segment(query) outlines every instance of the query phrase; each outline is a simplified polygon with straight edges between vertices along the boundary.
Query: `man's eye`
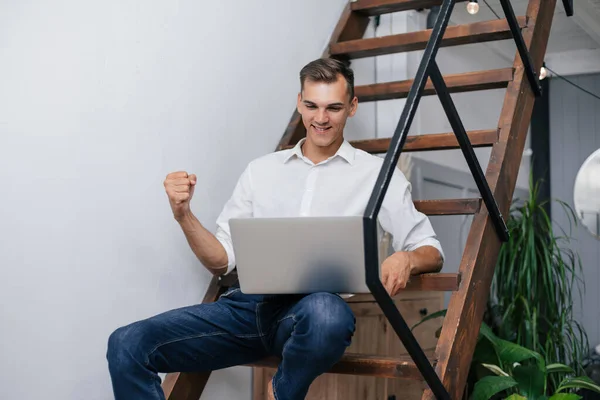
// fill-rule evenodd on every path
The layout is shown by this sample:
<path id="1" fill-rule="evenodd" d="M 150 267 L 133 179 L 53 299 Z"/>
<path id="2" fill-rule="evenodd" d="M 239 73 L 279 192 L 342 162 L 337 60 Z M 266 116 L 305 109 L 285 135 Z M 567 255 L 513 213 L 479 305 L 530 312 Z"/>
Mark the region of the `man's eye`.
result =
<path id="1" fill-rule="evenodd" d="M 341 111 L 341 108 L 329 108 L 329 112 L 330 111 L 336 112 Z"/>
<path id="2" fill-rule="evenodd" d="M 316 109 L 316 106 L 312 105 L 307 105 L 306 107 L 309 109 Z"/>

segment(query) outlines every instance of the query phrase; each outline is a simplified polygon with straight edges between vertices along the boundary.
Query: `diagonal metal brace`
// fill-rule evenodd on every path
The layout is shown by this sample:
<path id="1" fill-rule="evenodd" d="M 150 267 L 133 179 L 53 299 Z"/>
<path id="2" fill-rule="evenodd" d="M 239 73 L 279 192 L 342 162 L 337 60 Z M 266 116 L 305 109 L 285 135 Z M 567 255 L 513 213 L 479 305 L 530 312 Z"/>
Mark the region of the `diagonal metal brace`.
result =
<path id="1" fill-rule="evenodd" d="M 436 61 L 433 61 L 429 68 L 429 74 L 432 82 L 449 121 L 478 188 L 500 239 L 504 242 L 508 241 L 509 237 L 509 232 L 495 199 L 479 163 L 462 122 L 451 97 Z"/>
<path id="2" fill-rule="evenodd" d="M 570 17 L 573 16 L 574 12 L 573 0 L 563 0 L 563 7 L 564 5 L 566 15 Z"/>
<path id="3" fill-rule="evenodd" d="M 516 44 L 519 53 L 525 69 L 526 74 L 530 83 L 533 92 L 536 97 L 541 97 L 542 91 L 538 78 L 536 70 L 534 69 L 533 62 L 523 38 L 518 22 L 511 4 L 509 0 L 500 0 L 500 3 L 506 16 L 511 32 Z"/>

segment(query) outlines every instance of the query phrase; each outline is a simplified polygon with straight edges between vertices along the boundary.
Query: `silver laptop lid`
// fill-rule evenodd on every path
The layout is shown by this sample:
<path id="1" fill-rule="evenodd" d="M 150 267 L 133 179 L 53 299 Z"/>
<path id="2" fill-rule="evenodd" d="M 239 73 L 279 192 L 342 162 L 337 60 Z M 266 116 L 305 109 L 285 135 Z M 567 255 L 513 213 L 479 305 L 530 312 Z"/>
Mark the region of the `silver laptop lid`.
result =
<path id="1" fill-rule="evenodd" d="M 229 221 L 236 259 L 241 291 L 250 294 L 280 294 L 326 292 L 339 293 L 369 293 L 365 282 L 364 261 L 363 226 L 362 216 L 344 216 L 338 217 L 259 218 L 233 219 Z"/>

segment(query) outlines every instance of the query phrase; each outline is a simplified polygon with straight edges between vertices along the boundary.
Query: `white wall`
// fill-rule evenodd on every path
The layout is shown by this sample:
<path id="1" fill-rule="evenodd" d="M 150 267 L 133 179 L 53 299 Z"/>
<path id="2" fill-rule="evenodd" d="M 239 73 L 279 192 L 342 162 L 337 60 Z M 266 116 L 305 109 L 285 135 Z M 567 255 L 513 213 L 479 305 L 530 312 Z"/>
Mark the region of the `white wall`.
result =
<path id="1" fill-rule="evenodd" d="M 0 2 L 0 281 L 0 355 L 0 399 L 112 399 L 105 357 L 107 336 L 117 327 L 166 310 L 200 301 L 210 278 L 193 256 L 171 214 L 161 182 L 169 171 L 184 169 L 198 174 L 200 183 L 192 204 L 197 215 L 210 229 L 247 161 L 274 149 L 283 132 L 294 107 L 300 67 L 321 54 L 345 1 L 279 0 L 219 2 L 138 0 L 85 2 L 74 0 L 39 2 L 23 1 Z M 250 398 L 250 370 L 242 367 L 214 373 L 204 398 Z"/>

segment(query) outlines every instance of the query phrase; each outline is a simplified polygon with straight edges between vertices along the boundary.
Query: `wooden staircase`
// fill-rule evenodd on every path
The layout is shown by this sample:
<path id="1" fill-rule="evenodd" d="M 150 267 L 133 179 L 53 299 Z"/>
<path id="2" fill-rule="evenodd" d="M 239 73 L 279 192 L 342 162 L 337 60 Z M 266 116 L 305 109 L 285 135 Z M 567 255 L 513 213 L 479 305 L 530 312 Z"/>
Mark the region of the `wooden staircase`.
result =
<path id="1" fill-rule="evenodd" d="M 463 393 L 501 242 L 487 209 L 481 198 L 463 199 L 414 201 L 417 209 L 428 215 L 474 215 L 458 274 L 441 273 L 423 275 L 412 279 L 406 290 L 452 291 L 449 307 L 434 356 L 430 360 L 451 399 L 460 399 Z M 506 93 L 497 127 L 486 130 L 466 132 L 473 147 L 492 147 L 491 154 L 485 177 L 502 215 L 508 215 L 535 98 L 520 55 L 516 53 L 512 68 L 449 75 L 444 77 L 448 90 L 455 93 L 487 89 L 506 88 Z M 431 30 L 363 40 L 370 16 L 393 12 L 420 9 L 442 4 L 442 0 L 356 0 L 347 5 L 331 37 L 330 45 L 322 56 L 349 59 L 424 49 L 431 35 Z M 424 379 L 411 358 L 397 358 L 347 353 L 332 369 L 332 373 L 374 376 L 403 379 Z M 526 15 L 517 19 L 536 72 L 541 67 L 546 48 L 557 0 L 530 0 Z M 441 47 L 512 38 L 507 20 L 494 20 L 446 28 Z M 162 385 L 168 400 L 198 400 L 211 373 L 174 373 L 168 375 Z M 407 81 L 380 83 L 355 87 L 360 102 L 402 98 L 407 96 L 413 82 Z M 459 148 L 455 133 L 445 133 L 411 136 L 406 141 L 402 151 L 428 151 Z M 299 113 L 295 112 L 276 150 L 291 148 L 306 134 Z M 213 277 L 203 302 L 212 302 L 237 279 L 234 273 L 222 279 Z M 371 153 L 386 153 L 391 139 L 372 139 L 352 142 L 353 146 Z M 279 360 L 270 357 L 254 365 L 276 367 Z M 436 94 L 430 80 L 425 87 L 423 95 Z M 422 399 L 435 398 L 430 390 L 426 390 Z"/>

